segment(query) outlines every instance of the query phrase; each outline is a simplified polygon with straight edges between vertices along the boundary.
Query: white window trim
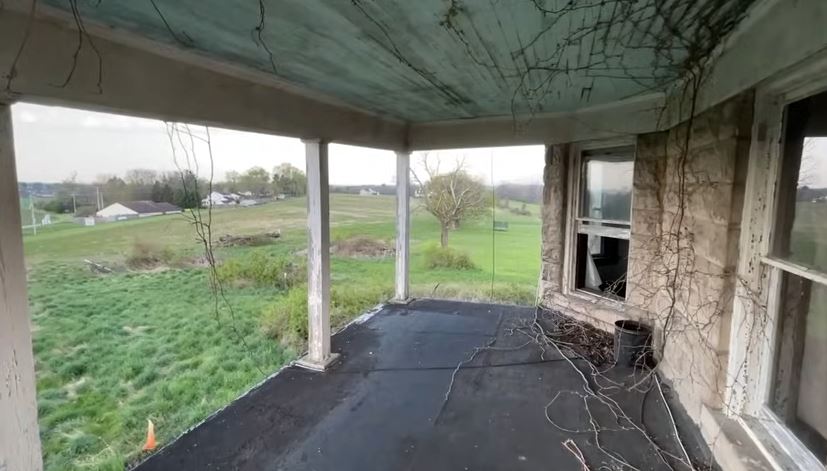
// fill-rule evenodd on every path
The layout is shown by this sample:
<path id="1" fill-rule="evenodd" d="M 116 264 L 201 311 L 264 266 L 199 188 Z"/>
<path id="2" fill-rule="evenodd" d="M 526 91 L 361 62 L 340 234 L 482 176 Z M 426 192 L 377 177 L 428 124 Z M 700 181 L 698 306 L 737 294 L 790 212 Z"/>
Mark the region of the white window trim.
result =
<path id="1" fill-rule="evenodd" d="M 767 405 L 771 394 L 781 297 L 781 279 L 784 271 L 823 284 L 827 279 L 823 274 L 771 256 L 778 201 L 778 180 L 781 172 L 783 125 L 783 111 L 791 103 L 827 90 L 827 56 L 823 56 L 787 73 L 782 78 L 763 84 L 756 90 L 754 119 L 740 243 L 740 252 L 737 272 L 739 279 L 733 309 L 725 412 L 740 422 L 759 448 L 777 469 L 810 470 L 824 470 L 824 465 L 783 423 Z M 756 312 L 754 296 L 757 287 L 758 305 L 766 314 L 763 322 L 753 323 L 763 312 Z M 753 326 L 746 334 L 742 329 L 743 325 Z"/>
<path id="2" fill-rule="evenodd" d="M 601 295 L 592 291 L 576 288 L 576 251 L 577 235 L 583 222 L 597 222 L 612 223 L 628 225 L 630 229 L 612 228 L 605 228 L 603 232 L 613 232 L 612 237 L 629 240 L 630 236 L 632 219 L 630 210 L 630 221 L 599 220 L 580 216 L 580 206 L 582 183 L 582 171 L 583 153 L 589 152 L 608 150 L 625 147 L 631 148 L 634 162 L 637 158 L 636 135 L 608 140 L 597 140 L 571 144 L 567 180 L 567 198 L 564 257 L 563 262 L 562 287 L 563 294 L 620 311 L 624 310 L 626 299 Z M 631 208 L 634 208 L 634 190 L 631 197 Z"/>

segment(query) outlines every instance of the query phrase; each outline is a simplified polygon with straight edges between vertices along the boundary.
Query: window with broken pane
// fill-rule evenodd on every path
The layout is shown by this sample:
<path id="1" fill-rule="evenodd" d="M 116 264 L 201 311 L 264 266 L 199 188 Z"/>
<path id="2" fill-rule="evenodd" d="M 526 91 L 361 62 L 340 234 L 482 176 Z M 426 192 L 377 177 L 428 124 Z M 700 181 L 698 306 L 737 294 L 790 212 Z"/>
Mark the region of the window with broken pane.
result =
<path id="1" fill-rule="evenodd" d="M 575 243 L 575 288 L 616 299 L 624 299 L 628 261 L 634 152 L 632 147 L 619 148 L 584 152 L 580 172 L 580 196 L 578 216 L 575 221 L 577 232 Z"/>
<path id="2" fill-rule="evenodd" d="M 784 135 L 777 188 L 774 227 L 769 263 L 778 276 L 778 293 L 774 375 L 768 407 L 793 435 L 823 463 L 827 463 L 827 408 L 823 407 L 827 394 L 827 174 L 827 92 L 791 104 L 786 108 Z"/>

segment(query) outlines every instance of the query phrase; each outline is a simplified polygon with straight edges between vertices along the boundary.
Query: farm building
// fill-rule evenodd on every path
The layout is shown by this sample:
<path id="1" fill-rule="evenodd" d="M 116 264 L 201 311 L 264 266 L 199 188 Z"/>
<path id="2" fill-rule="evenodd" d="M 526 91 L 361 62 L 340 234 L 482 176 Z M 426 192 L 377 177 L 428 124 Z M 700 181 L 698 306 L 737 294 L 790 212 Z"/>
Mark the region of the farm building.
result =
<path id="1" fill-rule="evenodd" d="M 217 191 L 213 191 L 203 199 L 201 203 L 203 207 L 218 206 L 222 206 L 236 204 L 239 200 L 238 195 L 229 194 L 225 194 Z"/>
<path id="2" fill-rule="evenodd" d="M 0 69 L 6 75 L 0 97 L 0 380 L 0 470 L 39 470 L 42 466 L 15 164 L 10 104 L 19 101 L 66 104 L 166 120 L 207 124 L 302 138 L 306 149 L 307 185 L 309 352 L 302 358 L 136 467 L 140 469 L 696 469 L 694 453 L 708 454 L 725 470 L 823 470 L 827 461 L 827 220 L 796 193 L 826 168 L 822 140 L 827 138 L 827 5 L 824 0 L 535 0 L 500 2 L 430 0 L 414 2 L 170 2 L 7 0 L 0 12 Z M 413 151 L 545 144 L 541 284 L 537 308 L 409 299 L 410 157 Z M 331 142 L 395 150 L 397 193 L 395 295 L 385 307 L 333 336 L 330 323 L 330 230 L 328 153 Z M 640 380 L 629 366 L 603 371 L 549 342 L 546 312 L 567 315 L 607 332 L 633 321 L 652 328 L 653 367 Z M 674 393 L 674 408 L 664 407 L 660 380 Z"/>
<path id="3" fill-rule="evenodd" d="M 180 214 L 183 209 L 173 204 L 164 202 L 142 201 L 131 201 L 129 202 L 114 203 L 96 212 L 96 217 L 107 220 L 121 220 L 164 215 L 169 214 Z"/>

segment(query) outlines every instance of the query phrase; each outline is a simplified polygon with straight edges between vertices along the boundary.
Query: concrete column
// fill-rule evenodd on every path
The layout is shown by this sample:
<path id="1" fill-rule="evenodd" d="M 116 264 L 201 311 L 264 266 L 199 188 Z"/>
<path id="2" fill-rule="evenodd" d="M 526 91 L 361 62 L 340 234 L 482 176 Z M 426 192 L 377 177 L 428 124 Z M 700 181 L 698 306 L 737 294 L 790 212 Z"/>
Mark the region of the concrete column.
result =
<path id="1" fill-rule="evenodd" d="M 0 470 L 42 470 L 41 446 L 39 435 L 35 386 L 35 375 L 23 253 L 20 207 L 18 193 L 10 106 L 0 102 Z"/>
<path id="2" fill-rule="evenodd" d="M 562 278 L 564 261 L 567 199 L 568 164 L 570 149 L 568 144 L 557 145 L 547 146 L 545 156 L 544 181 L 542 207 L 542 257 L 541 290 L 544 300 L 549 292 L 562 292 Z"/>
<path id="3" fill-rule="evenodd" d="M 407 302 L 409 298 L 409 255 L 410 223 L 410 152 L 396 152 L 397 161 L 396 198 L 396 255 L 395 278 L 395 293 L 394 302 Z"/>
<path id="4" fill-rule="evenodd" d="M 318 140 L 304 140 L 306 151 L 308 245 L 308 353 L 297 365 L 316 370 L 323 370 L 332 363 L 337 355 L 331 355 L 330 304 L 330 258 L 328 154 L 328 143 Z"/>

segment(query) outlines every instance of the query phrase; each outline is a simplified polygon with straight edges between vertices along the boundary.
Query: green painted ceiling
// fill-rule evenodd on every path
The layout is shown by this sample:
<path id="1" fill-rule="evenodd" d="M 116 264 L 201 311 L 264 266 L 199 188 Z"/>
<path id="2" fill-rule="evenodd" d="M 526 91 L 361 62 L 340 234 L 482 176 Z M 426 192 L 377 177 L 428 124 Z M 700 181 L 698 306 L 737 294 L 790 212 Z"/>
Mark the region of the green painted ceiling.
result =
<path id="1" fill-rule="evenodd" d="M 42 0 L 47 4 L 70 12 L 74 3 L 83 21 L 93 21 L 236 64 L 278 75 L 281 79 L 379 113 L 414 122 L 548 112 L 565 112 L 635 96 L 663 86 L 681 74 L 685 65 L 695 65 L 739 20 L 754 0 L 242 0 Z"/>

